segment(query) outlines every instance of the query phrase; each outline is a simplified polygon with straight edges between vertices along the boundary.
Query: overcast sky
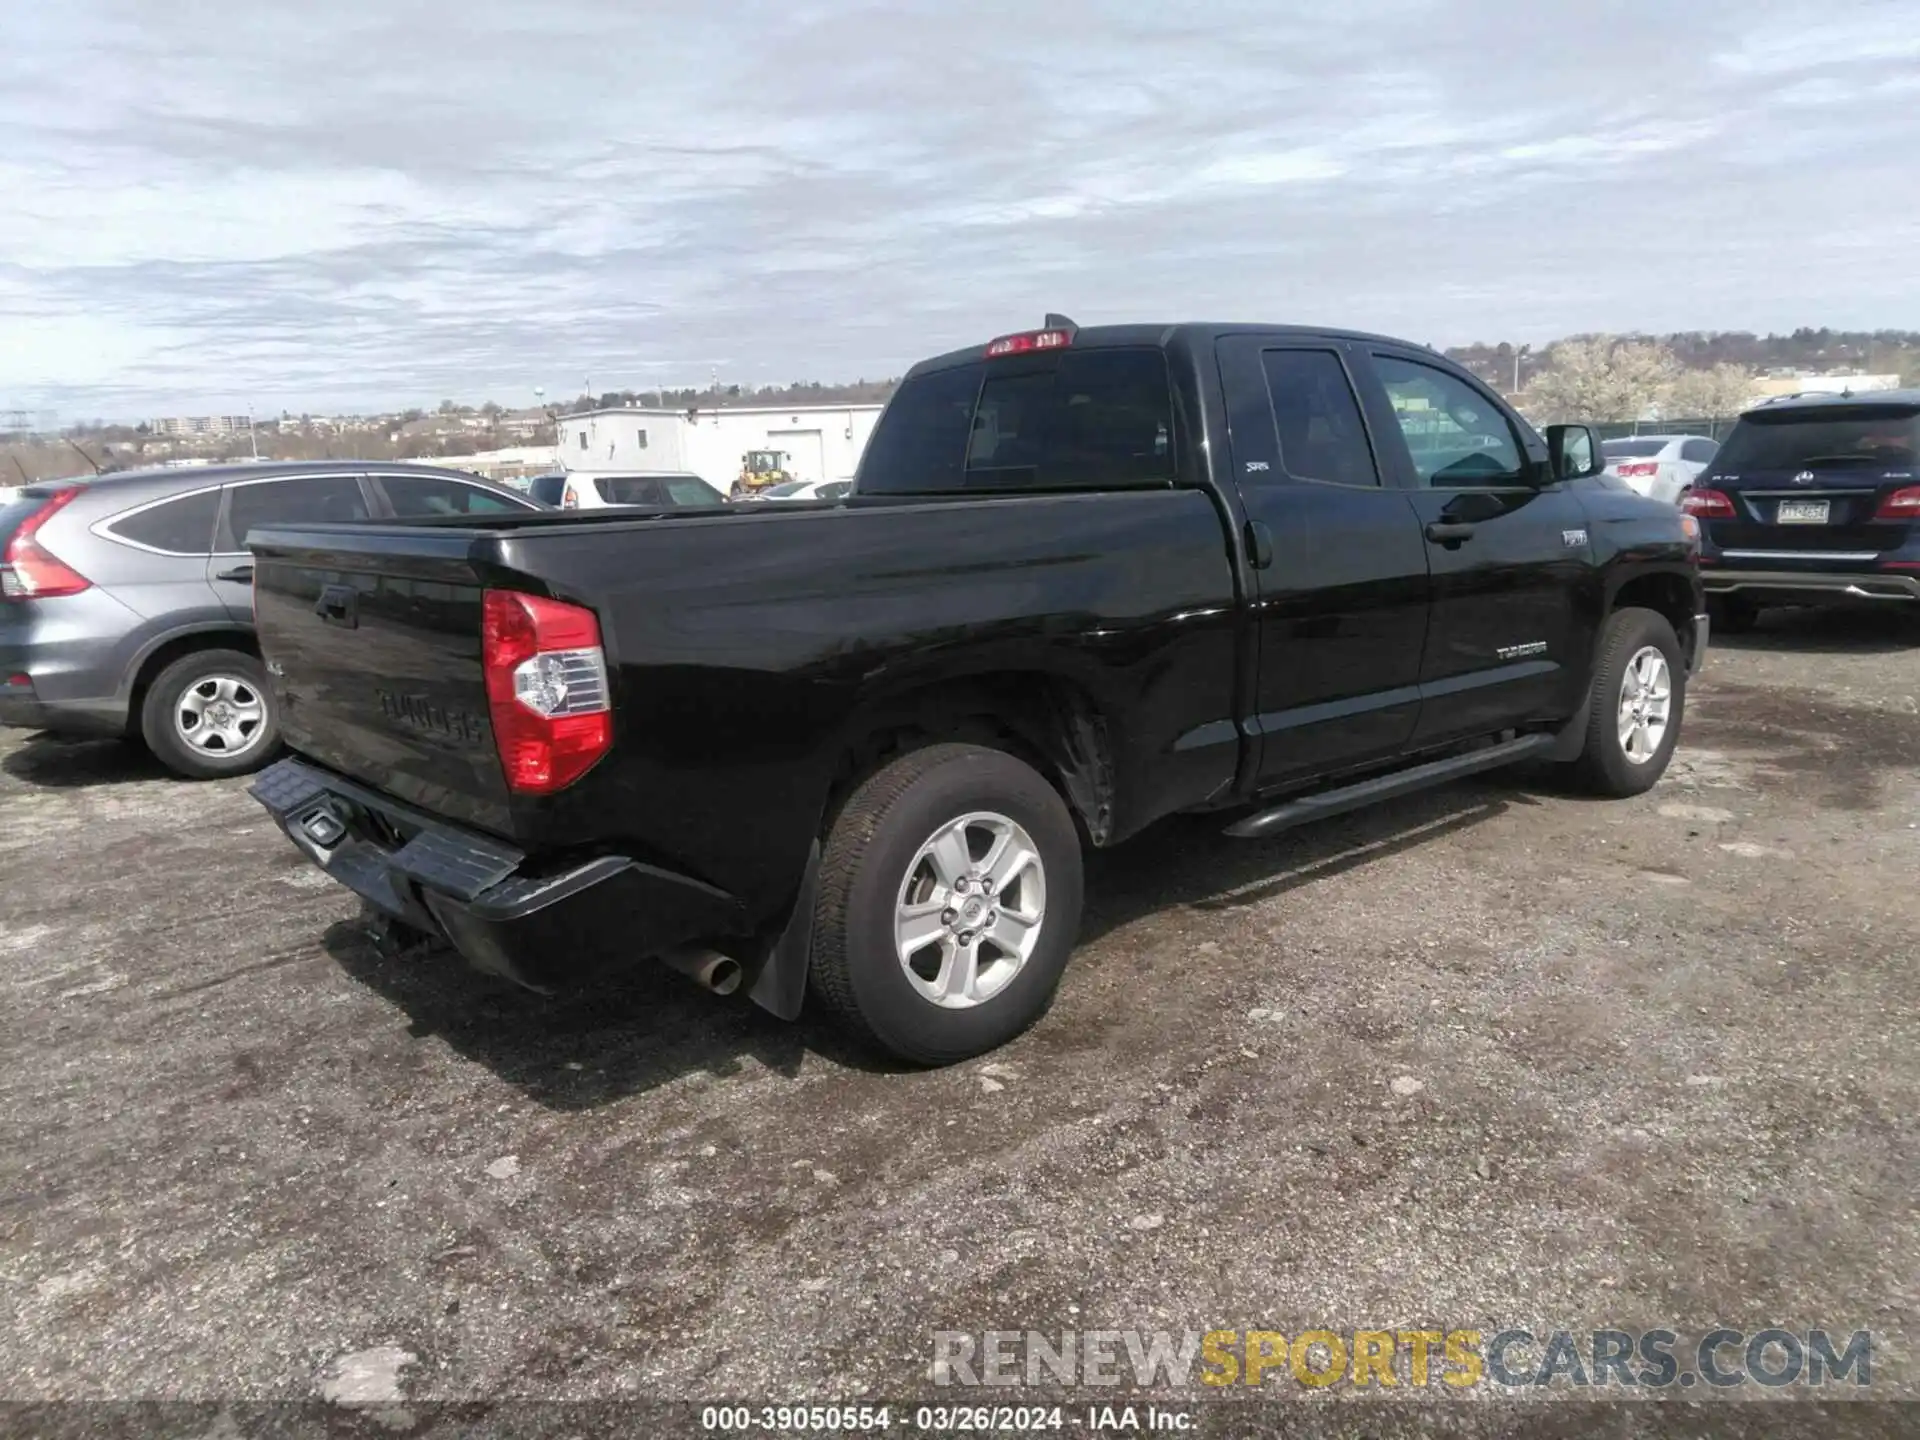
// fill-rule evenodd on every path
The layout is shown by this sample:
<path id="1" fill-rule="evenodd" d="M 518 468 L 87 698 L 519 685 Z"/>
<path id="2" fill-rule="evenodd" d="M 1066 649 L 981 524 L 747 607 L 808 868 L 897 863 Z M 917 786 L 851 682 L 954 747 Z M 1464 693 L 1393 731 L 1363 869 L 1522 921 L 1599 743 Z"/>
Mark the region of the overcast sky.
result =
<path id="1" fill-rule="evenodd" d="M 332 0 L 0 2 L 0 406 L 108 416 L 502 401 L 662 384 L 868 378 L 1063 310 L 1079 320 L 1252 319 L 1351 324 L 1439 344 L 1628 329 L 1920 328 L 1920 0 L 1560 0 L 1204 0 L 1185 8 L 1154 0 L 790 0 Z"/>

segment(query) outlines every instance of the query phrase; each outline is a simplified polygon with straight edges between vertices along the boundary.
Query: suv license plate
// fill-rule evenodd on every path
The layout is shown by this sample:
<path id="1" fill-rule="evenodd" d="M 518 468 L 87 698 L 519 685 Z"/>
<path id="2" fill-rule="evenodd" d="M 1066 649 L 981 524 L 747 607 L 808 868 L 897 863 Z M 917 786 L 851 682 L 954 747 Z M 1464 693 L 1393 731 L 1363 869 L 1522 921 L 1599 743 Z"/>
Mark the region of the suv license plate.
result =
<path id="1" fill-rule="evenodd" d="M 1787 500 L 1780 502 L 1776 515 L 1776 524 L 1827 524 L 1829 517 L 1830 502 L 1825 500 L 1813 501 Z"/>

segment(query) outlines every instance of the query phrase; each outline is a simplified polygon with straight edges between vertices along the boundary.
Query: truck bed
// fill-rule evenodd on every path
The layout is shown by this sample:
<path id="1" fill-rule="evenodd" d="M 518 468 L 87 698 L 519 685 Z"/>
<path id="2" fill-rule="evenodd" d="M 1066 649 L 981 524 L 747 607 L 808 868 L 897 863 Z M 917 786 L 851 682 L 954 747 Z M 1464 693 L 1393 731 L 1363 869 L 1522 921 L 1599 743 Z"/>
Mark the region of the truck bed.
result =
<path id="1" fill-rule="evenodd" d="M 977 688 L 1028 687 L 1035 704 L 1084 704 L 1088 724 L 1123 715 L 1085 776 L 1106 807 L 1103 840 L 1230 789 L 1240 761 L 1233 699 L 1242 620 L 1220 514 L 1208 493 L 1171 489 L 678 513 L 670 516 L 516 515 L 473 521 L 287 527 L 254 531 L 258 623 L 289 746 L 325 770 L 510 843 L 530 861 L 613 851 L 720 889 L 760 916 L 789 903 L 851 736 L 897 703 L 903 727 L 927 704 L 964 708 Z M 480 650 L 482 596 L 490 587 L 546 596 L 591 608 L 599 618 L 611 688 L 614 747 L 583 779 L 550 797 L 515 795 L 506 786 L 489 719 Z"/>

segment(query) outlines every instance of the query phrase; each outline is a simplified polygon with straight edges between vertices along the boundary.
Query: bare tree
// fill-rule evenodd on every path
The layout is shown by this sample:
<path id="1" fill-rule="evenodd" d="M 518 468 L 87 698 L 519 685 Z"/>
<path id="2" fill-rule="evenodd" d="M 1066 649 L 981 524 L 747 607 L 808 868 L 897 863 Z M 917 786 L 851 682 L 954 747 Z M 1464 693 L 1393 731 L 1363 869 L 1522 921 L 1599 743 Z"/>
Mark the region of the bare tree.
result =
<path id="1" fill-rule="evenodd" d="M 1545 367 L 1530 380 L 1520 398 L 1521 409 L 1540 424 L 1573 421 L 1617 422 L 1638 419 L 1661 399 L 1680 371 L 1672 350 L 1656 342 L 1607 336 L 1593 336 L 1561 341 L 1549 349 Z"/>
<path id="2" fill-rule="evenodd" d="M 1744 366 L 1723 363 L 1708 369 L 1690 369 L 1682 371 L 1671 384 L 1661 403 L 1663 414 L 1667 417 L 1721 419 L 1737 415 L 1752 403 L 1755 376 Z"/>

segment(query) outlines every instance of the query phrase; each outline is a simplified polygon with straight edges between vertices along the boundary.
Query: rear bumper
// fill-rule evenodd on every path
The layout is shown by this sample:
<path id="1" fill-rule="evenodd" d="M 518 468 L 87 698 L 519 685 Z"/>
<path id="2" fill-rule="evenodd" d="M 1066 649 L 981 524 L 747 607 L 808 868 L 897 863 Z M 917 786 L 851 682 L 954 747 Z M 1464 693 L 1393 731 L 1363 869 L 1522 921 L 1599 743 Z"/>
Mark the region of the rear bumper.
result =
<path id="1" fill-rule="evenodd" d="M 79 736 L 118 737 L 127 731 L 127 714 L 124 707 L 112 701 L 66 701 L 44 699 L 32 686 L 22 687 L 6 685 L 7 674 L 0 674 L 0 728 L 17 728 Z"/>
<path id="2" fill-rule="evenodd" d="M 1800 605 L 1885 600 L 1920 600 L 1920 572 L 1852 570 L 1836 571 L 1794 571 L 1737 569 L 1712 566 L 1702 571 L 1702 583 L 1708 595 L 1736 595 L 1755 600 Z"/>
<path id="3" fill-rule="evenodd" d="M 89 591 L 80 595 L 39 602 L 6 601 L 0 611 L 0 726 L 40 729 L 78 735 L 121 735 L 128 727 L 128 700 L 120 690 L 124 672 L 115 648 L 131 616 L 115 602 Z M 30 678 L 26 686 L 6 683 L 19 674 Z"/>
<path id="4" fill-rule="evenodd" d="M 546 990 L 621 965 L 655 957 L 686 944 L 738 935 L 745 929 L 741 908 L 733 897 L 697 880 L 617 855 L 603 855 L 558 865 L 533 864 L 523 852 L 493 837 L 448 824 L 306 762 L 286 759 L 264 771 L 249 790 L 306 856 L 380 912 L 449 941 L 474 968 L 537 990 Z"/>

